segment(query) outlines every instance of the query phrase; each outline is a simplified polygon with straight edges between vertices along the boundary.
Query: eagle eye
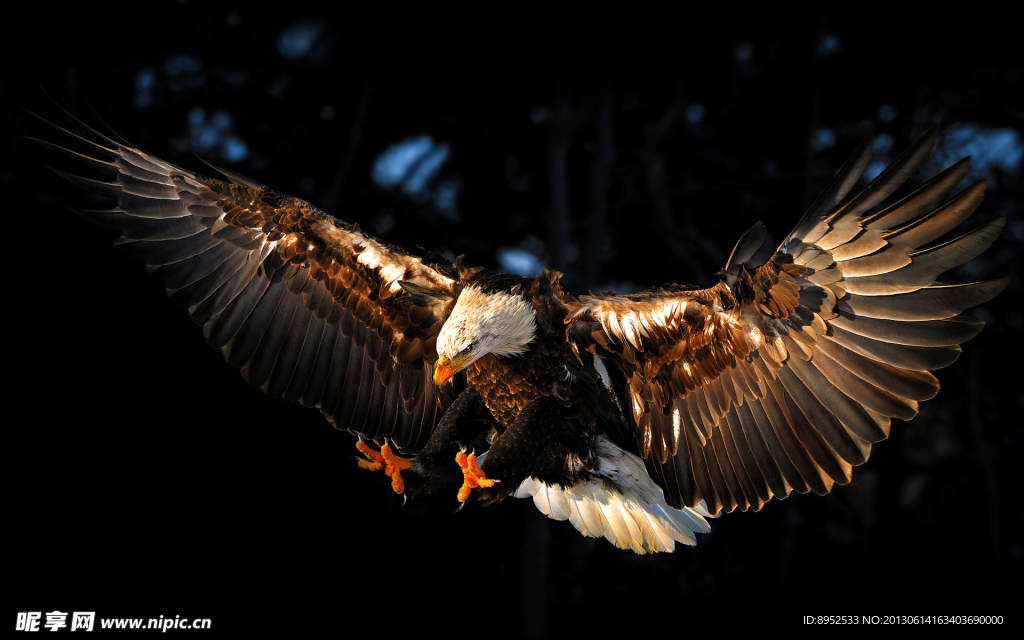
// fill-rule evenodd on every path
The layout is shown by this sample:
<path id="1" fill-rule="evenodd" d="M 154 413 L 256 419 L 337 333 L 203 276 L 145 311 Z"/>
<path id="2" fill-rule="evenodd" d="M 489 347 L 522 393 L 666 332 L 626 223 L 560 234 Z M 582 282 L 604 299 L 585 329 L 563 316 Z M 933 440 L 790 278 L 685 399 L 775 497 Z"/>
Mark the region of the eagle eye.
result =
<path id="1" fill-rule="evenodd" d="M 474 345 L 470 344 L 462 350 L 461 354 L 467 354 L 471 353 L 474 347 Z"/>

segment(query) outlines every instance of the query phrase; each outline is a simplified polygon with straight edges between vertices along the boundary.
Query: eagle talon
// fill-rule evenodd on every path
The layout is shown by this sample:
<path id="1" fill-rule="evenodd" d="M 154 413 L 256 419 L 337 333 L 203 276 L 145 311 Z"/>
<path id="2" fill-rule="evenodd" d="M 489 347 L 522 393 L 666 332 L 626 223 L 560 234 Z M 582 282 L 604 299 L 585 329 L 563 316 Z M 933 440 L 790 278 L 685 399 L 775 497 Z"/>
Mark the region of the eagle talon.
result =
<path id="1" fill-rule="evenodd" d="M 404 494 L 404 482 L 401 476 L 401 471 L 408 469 L 412 466 L 412 461 L 395 455 L 388 444 L 383 445 L 379 453 L 371 449 L 367 444 L 360 440 L 356 444 L 357 449 L 368 459 L 358 461 L 358 467 L 374 471 L 384 470 L 387 476 L 392 479 L 392 488 L 396 494 Z"/>
<path id="2" fill-rule="evenodd" d="M 461 503 L 465 503 L 470 494 L 471 490 L 478 487 L 491 487 L 495 484 L 495 480 L 487 478 L 482 469 L 477 465 L 475 454 L 466 455 L 465 448 L 456 455 L 456 461 L 461 468 L 464 476 L 464 482 L 458 493 L 458 499 Z"/>

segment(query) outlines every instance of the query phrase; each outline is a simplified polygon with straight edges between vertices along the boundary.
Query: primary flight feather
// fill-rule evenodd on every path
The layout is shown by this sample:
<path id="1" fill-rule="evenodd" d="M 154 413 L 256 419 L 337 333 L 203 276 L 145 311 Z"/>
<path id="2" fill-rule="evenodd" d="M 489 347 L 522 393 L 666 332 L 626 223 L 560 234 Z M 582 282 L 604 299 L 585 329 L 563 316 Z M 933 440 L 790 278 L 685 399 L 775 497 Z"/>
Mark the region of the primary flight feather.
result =
<path id="1" fill-rule="evenodd" d="M 853 467 L 867 461 L 872 444 L 888 437 L 892 417 L 909 421 L 940 386 L 930 371 L 950 365 L 984 323 L 960 313 L 999 294 L 1007 279 L 965 284 L 937 284 L 938 276 L 989 248 L 1006 223 L 1001 214 L 953 240 L 938 241 L 975 211 L 983 198 L 983 181 L 948 196 L 968 173 L 969 159 L 956 163 L 895 203 L 885 202 L 926 160 L 938 135 L 930 130 L 862 190 L 851 193 L 871 157 L 871 140 L 865 141 L 779 246 L 760 222 L 741 237 L 713 288 L 668 285 L 629 295 L 575 293 L 564 288 L 556 271 L 530 278 L 500 273 L 391 245 L 306 203 L 224 170 L 225 180 L 203 177 L 91 130 L 83 137 L 51 124 L 68 147 L 37 139 L 47 150 L 106 177 L 99 180 L 57 171 L 73 184 L 117 202 L 112 210 L 76 210 L 84 219 L 122 234 L 115 243 L 140 260 L 246 380 L 269 394 L 319 409 L 335 427 L 358 434 L 363 467 L 387 472 L 395 491 L 412 496 L 450 489 L 463 502 L 475 491 L 487 503 L 528 496 L 544 514 L 636 552 L 670 551 L 709 529 L 705 518 L 725 511 L 759 509 L 770 499 L 811 491 L 822 494 L 850 480 Z"/>

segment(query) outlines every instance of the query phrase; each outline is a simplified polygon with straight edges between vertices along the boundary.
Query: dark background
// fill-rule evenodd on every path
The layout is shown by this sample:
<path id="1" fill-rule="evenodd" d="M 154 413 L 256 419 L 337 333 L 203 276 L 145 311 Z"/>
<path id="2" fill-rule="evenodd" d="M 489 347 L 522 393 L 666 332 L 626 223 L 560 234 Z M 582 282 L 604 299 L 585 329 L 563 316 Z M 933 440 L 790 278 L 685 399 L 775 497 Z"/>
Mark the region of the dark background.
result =
<path id="1" fill-rule="evenodd" d="M 99 616 L 210 617 L 215 629 L 352 629 L 373 625 L 378 633 L 406 633 L 428 624 L 455 634 L 555 636 L 630 624 L 639 632 L 688 632 L 761 622 L 779 630 L 798 627 L 804 615 L 999 615 L 1018 625 L 1024 525 L 1020 473 L 1024 400 L 1016 357 L 1021 329 L 1022 155 L 1024 73 L 1007 31 L 987 19 L 899 20 L 883 26 L 872 16 L 793 15 L 658 16 L 610 21 L 599 29 L 548 15 L 359 16 L 248 2 L 246 7 L 154 3 L 146 12 L 87 9 L 37 14 L 15 26 L 0 71 L 0 177 L 6 226 L 6 577 L 15 611 L 95 610 Z M 1000 298 L 972 312 L 990 324 L 955 365 L 938 373 L 944 389 L 911 424 L 899 423 L 849 484 L 826 497 L 794 496 L 754 514 L 725 514 L 694 547 L 646 558 L 582 536 L 568 523 L 548 522 L 526 500 L 456 511 L 455 492 L 403 507 L 383 477 L 356 468 L 353 437 L 332 429 L 315 411 L 264 398 L 225 363 L 139 266 L 110 247 L 111 233 L 91 227 L 65 210 L 91 201 L 42 167 L 51 161 L 23 136 L 55 137 L 20 106 L 70 126 L 36 82 L 59 103 L 95 126 L 102 119 L 134 145 L 187 168 L 206 171 L 191 152 L 304 198 L 395 243 L 467 255 L 472 263 L 499 268 L 559 268 L 576 289 L 631 291 L 668 281 L 711 286 L 739 234 L 759 219 L 781 240 L 867 131 L 876 133 L 876 159 L 890 161 L 930 124 L 943 127 L 938 150 L 912 186 L 967 153 L 976 157 L 970 180 L 987 177 L 991 186 L 977 219 L 1007 211 L 1008 230 L 984 256 L 949 274 L 960 281 L 1012 276 Z M 399 143 L 413 163 L 392 163 L 393 182 L 375 180 L 374 167 L 385 151 Z"/>

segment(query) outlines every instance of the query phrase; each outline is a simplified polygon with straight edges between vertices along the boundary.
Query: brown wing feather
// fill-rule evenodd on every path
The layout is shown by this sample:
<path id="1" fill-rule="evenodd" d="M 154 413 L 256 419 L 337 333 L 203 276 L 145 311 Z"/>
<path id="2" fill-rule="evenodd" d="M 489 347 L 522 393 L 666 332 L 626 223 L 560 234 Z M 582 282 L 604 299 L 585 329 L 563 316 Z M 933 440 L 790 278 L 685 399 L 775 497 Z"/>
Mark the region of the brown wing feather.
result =
<path id="1" fill-rule="evenodd" d="M 936 134 L 930 130 L 862 191 L 845 197 L 867 162 L 869 145 L 864 143 L 770 259 L 763 248 L 771 239 L 760 224 L 743 236 L 721 276 L 724 282 L 706 291 L 669 286 L 626 296 L 582 296 L 566 320 L 572 345 L 614 362 L 627 378 L 636 441 L 651 474 L 665 490 L 668 502 L 677 507 L 704 502 L 709 510 L 758 509 L 773 497 L 783 498 L 793 491 L 823 493 L 850 480 L 852 467 L 867 461 L 872 444 L 888 437 L 891 418 L 914 418 L 919 402 L 935 396 L 939 383 L 929 371 L 950 365 L 961 352 L 958 344 L 975 336 L 984 323 L 958 314 L 999 294 L 1007 280 L 951 285 L 934 283 L 938 275 L 980 254 L 994 242 L 1006 222 L 1002 214 L 951 241 L 935 242 L 969 216 L 979 204 L 985 187 L 980 182 L 943 201 L 968 171 L 969 160 L 960 161 L 896 203 L 871 213 L 921 165 L 934 145 Z"/>
<path id="2" fill-rule="evenodd" d="M 46 141 L 37 141 L 47 150 L 110 178 L 110 182 L 56 172 L 81 188 L 118 201 L 110 211 L 75 211 L 86 220 L 122 234 L 114 243 L 148 265 L 148 272 L 163 284 L 174 303 L 188 309 L 193 321 L 203 327 L 204 336 L 251 383 L 267 393 L 319 408 L 336 427 L 361 433 L 375 440 L 390 438 L 404 451 L 415 451 L 424 445 L 440 415 L 453 398 L 451 389 L 434 398 L 427 364 L 436 360 L 435 339 L 459 292 L 459 269 L 442 258 L 419 256 L 375 238 L 301 200 L 284 195 L 226 171 L 229 182 L 208 178 L 182 169 L 92 131 L 99 142 L 78 136 L 43 120 L 72 144 L 88 150 L 89 156 Z"/>

